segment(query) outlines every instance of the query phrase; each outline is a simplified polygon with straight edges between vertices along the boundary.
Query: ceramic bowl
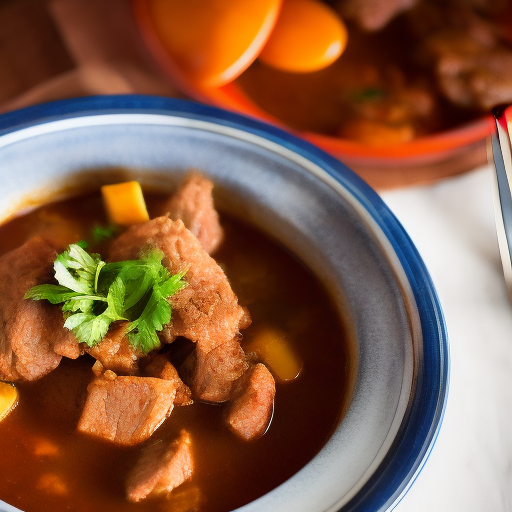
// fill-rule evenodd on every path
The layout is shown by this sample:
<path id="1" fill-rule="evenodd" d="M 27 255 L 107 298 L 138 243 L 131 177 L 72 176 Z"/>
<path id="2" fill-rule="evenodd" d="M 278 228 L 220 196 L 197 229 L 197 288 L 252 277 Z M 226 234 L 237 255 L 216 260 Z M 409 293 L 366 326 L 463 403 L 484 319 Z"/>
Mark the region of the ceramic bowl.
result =
<path id="1" fill-rule="evenodd" d="M 175 86 L 191 99 L 197 101 L 254 117 L 282 128 L 316 145 L 347 164 L 373 187 L 379 189 L 386 189 L 420 183 L 428 183 L 442 178 L 459 174 L 487 163 L 487 150 L 486 141 L 493 128 L 491 116 L 484 116 L 455 128 L 415 139 L 398 145 L 375 147 L 337 136 L 331 136 L 305 131 L 294 130 L 261 108 L 237 85 L 236 81 L 220 87 L 199 87 L 190 81 L 180 70 L 162 43 L 153 23 L 148 4 L 145 0 L 132 0 L 133 15 L 141 36 L 153 59 Z"/>
<path id="2" fill-rule="evenodd" d="M 490 116 L 483 117 L 461 126 L 442 132 L 417 138 L 412 141 L 389 147 L 372 147 L 352 140 L 310 132 L 298 131 L 292 129 L 257 106 L 241 89 L 235 82 L 219 88 L 199 89 L 182 79 L 177 81 L 176 74 L 169 73 L 174 83 L 179 83 L 182 91 L 189 97 L 197 101 L 247 115 L 282 128 L 314 144 L 351 167 L 360 176 L 374 188 L 381 190 L 418 184 L 425 184 L 469 171 L 487 163 L 487 140 L 492 129 L 492 121 Z"/>
<path id="3" fill-rule="evenodd" d="M 6 218 L 30 198 L 32 205 L 64 190 L 68 193 L 94 176 L 97 186 L 114 172 L 139 180 L 149 187 L 169 188 L 192 167 L 203 170 L 216 184 L 216 201 L 222 210 L 243 218 L 276 239 L 311 268 L 328 289 L 352 336 L 354 386 L 350 403 L 339 426 L 318 455 L 284 484 L 239 510 L 243 512 L 285 512 L 374 511 L 389 510 L 400 500 L 425 462 L 439 430 L 446 400 L 449 362 L 446 331 L 442 313 L 432 282 L 416 249 L 397 220 L 375 192 L 343 164 L 316 147 L 274 127 L 218 109 L 184 101 L 142 96 L 106 96 L 63 101 L 32 107 L 0 116 L 0 218 Z M 0 502 L 0 510 L 15 510 Z"/>

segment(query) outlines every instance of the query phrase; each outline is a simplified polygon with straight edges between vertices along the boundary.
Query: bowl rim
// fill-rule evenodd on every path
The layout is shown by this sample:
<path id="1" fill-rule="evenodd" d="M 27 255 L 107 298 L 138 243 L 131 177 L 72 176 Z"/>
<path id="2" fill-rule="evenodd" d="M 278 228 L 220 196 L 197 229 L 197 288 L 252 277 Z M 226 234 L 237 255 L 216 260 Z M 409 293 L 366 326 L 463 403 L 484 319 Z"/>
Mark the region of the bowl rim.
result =
<path id="1" fill-rule="evenodd" d="M 422 259 L 412 241 L 400 223 L 375 191 L 345 165 L 319 148 L 281 129 L 254 119 L 210 106 L 184 100 L 154 96 L 132 95 L 94 96 L 40 104 L 0 115 L 0 138 L 14 136 L 18 131 L 39 125 L 65 119 L 112 114 L 152 114 L 202 120 L 255 135 L 282 146 L 319 166 L 359 202 L 388 239 L 404 271 L 417 305 L 423 339 L 423 356 L 414 395 L 408 413 L 396 438 L 384 460 L 366 483 L 349 502 L 339 510 L 345 511 L 366 512 L 391 509 L 400 501 L 423 467 L 437 438 L 444 414 L 447 399 L 449 376 L 449 351 L 447 330 L 439 299 L 430 276 Z"/>
<path id="2" fill-rule="evenodd" d="M 420 137 L 404 143 L 389 146 L 375 147 L 340 137 L 293 129 L 256 105 L 234 81 L 220 87 L 196 87 L 182 74 L 169 55 L 156 34 L 146 0 L 131 0 L 132 10 L 135 23 L 150 55 L 155 62 L 182 92 L 194 100 L 250 116 L 274 125 L 292 133 L 318 146 L 332 154 L 366 162 L 414 160 L 432 159 L 434 154 L 440 158 L 444 157 L 466 145 L 470 145 L 486 139 L 493 129 L 492 115 L 483 115 L 479 118 L 451 129 Z"/>

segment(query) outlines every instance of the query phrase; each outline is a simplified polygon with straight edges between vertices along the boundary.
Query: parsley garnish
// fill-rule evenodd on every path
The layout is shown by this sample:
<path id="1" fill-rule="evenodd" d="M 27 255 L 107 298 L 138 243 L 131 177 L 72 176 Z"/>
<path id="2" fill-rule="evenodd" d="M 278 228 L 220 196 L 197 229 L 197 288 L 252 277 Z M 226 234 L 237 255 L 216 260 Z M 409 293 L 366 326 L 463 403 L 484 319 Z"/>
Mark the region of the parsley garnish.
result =
<path id="1" fill-rule="evenodd" d="M 388 96 L 385 90 L 381 88 L 377 87 L 370 87 L 353 92 L 350 96 L 352 100 L 358 103 L 365 102 L 376 102 L 383 101 Z"/>
<path id="2" fill-rule="evenodd" d="M 107 226 L 95 225 L 92 230 L 91 236 L 93 245 L 98 245 L 103 242 L 111 238 L 118 232 L 118 228 L 116 226 L 110 225 Z"/>
<path id="3" fill-rule="evenodd" d="M 166 299 L 187 285 L 183 280 L 184 272 L 173 275 L 162 265 L 163 253 L 154 248 L 141 255 L 141 259 L 110 263 L 105 263 L 99 254 L 89 253 L 78 244 L 71 244 L 67 250 L 58 255 L 54 263 L 55 278 L 60 285 L 44 284 L 33 287 L 25 295 L 26 299 L 47 300 L 54 304 L 63 303 L 62 309 L 65 317 L 64 326 L 73 331 L 78 340 L 92 347 L 99 343 L 105 336 L 112 322 L 121 320 L 128 321 L 127 335 L 132 346 L 145 354 L 161 345 L 157 334 L 171 319 L 171 306 Z"/>

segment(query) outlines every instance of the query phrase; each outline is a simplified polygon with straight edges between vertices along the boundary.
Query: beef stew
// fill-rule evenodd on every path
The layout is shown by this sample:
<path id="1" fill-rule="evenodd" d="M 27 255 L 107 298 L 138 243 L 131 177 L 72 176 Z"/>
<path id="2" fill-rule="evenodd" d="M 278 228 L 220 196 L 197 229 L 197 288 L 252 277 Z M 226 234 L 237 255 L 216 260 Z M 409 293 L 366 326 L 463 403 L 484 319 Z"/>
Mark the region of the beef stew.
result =
<path id="1" fill-rule="evenodd" d="M 348 44 L 343 54 L 329 67 L 313 73 L 290 73 L 274 69 L 257 60 L 235 80 L 238 86 L 261 109 L 294 129 L 348 139 L 370 146 L 382 147 L 404 143 L 416 138 L 447 131 L 487 115 L 494 105 L 512 102 L 512 50 L 510 28 L 512 6 L 509 1 L 435 0 L 331 0 L 326 2 L 336 9 L 348 26 Z"/>
<path id="2" fill-rule="evenodd" d="M 171 298 L 173 319 L 159 334 L 163 345 L 145 357 L 130 349 L 126 321 L 112 323 L 106 337 L 92 348 L 75 342 L 75 351 L 56 351 L 56 343 L 45 341 L 58 361 L 35 378 L 15 378 L 20 404 L 0 422 L 0 459 L 5 476 L 0 482 L 0 499 L 28 512 L 99 509 L 116 511 L 157 510 L 224 512 L 252 501 L 291 477 L 321 449 L 339 422 L 350 397 L 349 373 L 350 361 L 343 325 L 327 293 L 311 272 L 273 240 L 223 213 L 214 231 L 222 230 L 222 242 L 210 257 L 193 234 L 180 223 L 160 214 L 168 209 L 169 197 L 145 192 L 150 220 L 113 233 L 113 240 L 92 241 L 95 251 L 109 255 L 110 262 L 134 258 L 148 240 L 163 251 L 165 265 L 171 267 L 175 261 L 186 262 L 188 286 Z M 95 193 L 47 205 L 17 217 L 0 226 L 0 254 L 16 267 L 14 255 L 39 235 L 58 248 L 88 238 L 94 227 L 107 225 L 101 194 Z M 284 332 L 295 356 L 302 363 L 295 378 L 275 379 L 255 347 L 261 332 Z M 196 324 L 198 315 L 208 316 L 211 311 L 220 311 L 224 322 L 212 314 L 208 326 Z M 25 299 L 26 303 L 56 311 L 61 306 Z M 205 295 L 209 286 L 217 300 Z M 47 276 L 30 284 L 50 281 Z"/>

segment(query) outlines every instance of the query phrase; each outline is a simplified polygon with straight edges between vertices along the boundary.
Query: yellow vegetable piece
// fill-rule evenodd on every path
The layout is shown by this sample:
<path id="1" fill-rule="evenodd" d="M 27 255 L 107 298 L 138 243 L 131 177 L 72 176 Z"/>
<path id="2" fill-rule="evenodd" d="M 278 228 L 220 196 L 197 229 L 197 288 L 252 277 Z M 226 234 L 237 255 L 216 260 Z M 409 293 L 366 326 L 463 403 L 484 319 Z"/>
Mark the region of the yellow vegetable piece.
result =
<path id="1" fill-rule="evenodd" d="M 106 185 L 101 188 L 102 195 L 109 219 L 112 223 L 122 225 L 130 225 L 144 222 L 149 220 L 149 217 L 140 184 L 134 181 L 110 185 Z"/>
<path id="2" fill-rule="evenodd" d="M 12 385 L 4 382 L 0 382 L 0 421 L 4 419 L 14 408 L 17 404 L 18 396 L 16 388 Z"/>
<path id="3" fill-rule="evenodd" d="M 285 333 L 279 329 L 271 327 L 266 327 L 258 331 L 252 340 L 243 346 L 246 353 L 254 352 L 269 368 L 277 380 L 284 382 L 295 379 L 300 374 L 303 364 L 292 349 Z"/>

